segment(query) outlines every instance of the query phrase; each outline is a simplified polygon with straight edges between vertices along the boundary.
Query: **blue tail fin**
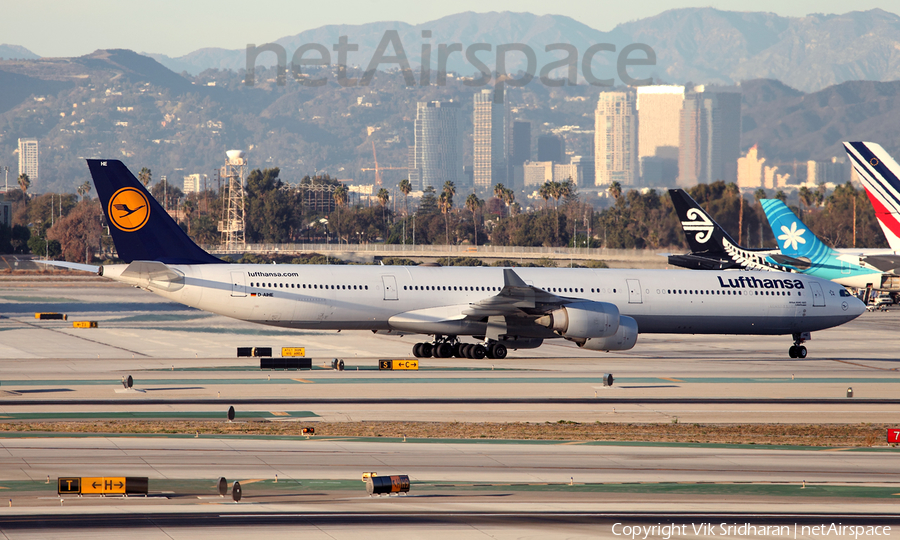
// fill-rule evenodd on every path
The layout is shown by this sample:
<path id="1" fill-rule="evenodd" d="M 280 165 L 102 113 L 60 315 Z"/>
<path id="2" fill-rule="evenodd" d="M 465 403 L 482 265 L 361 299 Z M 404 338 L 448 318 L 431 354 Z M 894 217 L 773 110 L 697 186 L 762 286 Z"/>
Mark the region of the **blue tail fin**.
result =
<path id="1" fill-rule="evenodd" d="M 805 258 L 815 263 L 829 256 L 834 251 L 818 239 L 808 228 L 780 199 L 761 199 L 762 206 L 774 235 L 783 254 L 796 258 Z"/>
<path id="2" fill-rule="evenodd" d="M 120 160 L 87 159 L 87 162 L 113 239 L 120 258 L 129 263 L 135 260 L 146 261 L 157 261 L 169 264 L 199 264 L 222 263 L 219 259 L 207 253 L 194 243 Z"/>

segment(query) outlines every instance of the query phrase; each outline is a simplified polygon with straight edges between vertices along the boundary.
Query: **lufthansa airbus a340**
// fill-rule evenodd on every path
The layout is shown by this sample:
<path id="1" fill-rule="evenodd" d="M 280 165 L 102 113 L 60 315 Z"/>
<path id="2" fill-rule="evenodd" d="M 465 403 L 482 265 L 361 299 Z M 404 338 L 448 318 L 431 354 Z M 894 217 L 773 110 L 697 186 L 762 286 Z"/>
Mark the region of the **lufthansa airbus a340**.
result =
<path id="1" fill-rule="evenodd" d="M 508 349 L 538 348 L 545 339 L 565 338 L 588 350 L 619 351 L 633 348 L 640 333 L 786 335 L 794 337 L 789 356 L 803 358 L 808 353 L 803 345 L 812 332 L 844 324 L 866 311 L 864 305 L 838 284 L 808 276 L 787 273 L 669 270 L 289 265 L 227 264 L 198 248 L 121 161 L 92 159 L 87 161 L 119 255 L 127 264 L 97 266 L 53 261 L 47 263 L 95 272 L 107 278 L 132 285 L 195 308 L 246 321 L 294 329 L 367 330 L 382 333 L 431 335 L 412 350 L 417 357 L 505 358 Z M 471 338 L 475 343 L 463 343 L 459 338 Z"/>

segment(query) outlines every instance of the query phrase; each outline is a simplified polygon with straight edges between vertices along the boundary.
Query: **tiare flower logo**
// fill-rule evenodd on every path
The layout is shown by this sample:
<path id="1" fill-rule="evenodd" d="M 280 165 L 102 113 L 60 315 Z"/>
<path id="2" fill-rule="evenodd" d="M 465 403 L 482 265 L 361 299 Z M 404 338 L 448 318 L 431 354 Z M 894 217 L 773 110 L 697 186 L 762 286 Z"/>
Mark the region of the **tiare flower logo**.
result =
<path id="1" fill-rule="evenodd" d="M 781 229 L 784 234 L 778 236 L 778 240 L 784 240 L 783 249 L 787 249 L 790 245 L 792 250 L 797 250 L 798 244 L 805 244 L 806 240 L 802 236 L 806 231 L 806 229 L 797 229 L 797 222 L 793 222 L 789 230 L 787 226 L 781 226 Z"/>

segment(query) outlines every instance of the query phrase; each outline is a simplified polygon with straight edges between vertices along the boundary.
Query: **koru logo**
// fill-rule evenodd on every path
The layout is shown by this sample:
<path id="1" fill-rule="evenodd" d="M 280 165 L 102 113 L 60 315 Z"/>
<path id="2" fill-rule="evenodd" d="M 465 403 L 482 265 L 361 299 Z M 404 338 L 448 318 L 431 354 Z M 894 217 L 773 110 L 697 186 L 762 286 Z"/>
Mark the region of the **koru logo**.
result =
<path id="1" fill-rule="evenodd" d="M 682 221 L 682 225 L 685 231 L 695 232 L 695 240 L 699 243 L 705 243 L 710 239 L 714 227 L 712 222 L 705 214 L 694 208 L 690 208 L 687 213 L 687 217 L 689 221 Z"/>
<path id="2" fill-rule="evenodd" d="M 119 229 L 126 232 L 134 232 L 142 228 L 146 223 L 149 217 L 149 202 L 146 196 L 136 188 L 128 187 L 117 190 L 110 199 L 108 207 L 108 215 L 112 224 Z"/>

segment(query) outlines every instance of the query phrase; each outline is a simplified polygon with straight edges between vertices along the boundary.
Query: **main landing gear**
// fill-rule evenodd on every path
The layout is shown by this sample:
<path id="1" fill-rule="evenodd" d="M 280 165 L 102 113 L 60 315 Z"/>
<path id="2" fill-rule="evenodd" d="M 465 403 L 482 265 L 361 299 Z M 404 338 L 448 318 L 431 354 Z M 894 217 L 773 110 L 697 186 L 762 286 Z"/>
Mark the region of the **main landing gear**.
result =
<path id="1" fill-rule="evenodd" d="M 793 333 L 794 343 L 789 349 L 789 354 L 790 358 L 800 358 L 802 359 L 807 357 L 807 348 L 801 344 L 810 339 L 810 335 L 807 331 L 803 333 Z"/>
<path id="2" fill-rule="evenodd" d="M 436 336 L 433 343 L 424 342 L 415 344 L 413 348 L 413 355 L 417 358 L 425 358 L 429 357 L 442 358 L 458 357 L 459 358 L 482 359 L 486 357 L 492 359 L 505 359 L 508 352 L 506 346 L 498 342 L 489 340 L 486 344 L 469 344 L 459 342 L 456 336 Z"/>

